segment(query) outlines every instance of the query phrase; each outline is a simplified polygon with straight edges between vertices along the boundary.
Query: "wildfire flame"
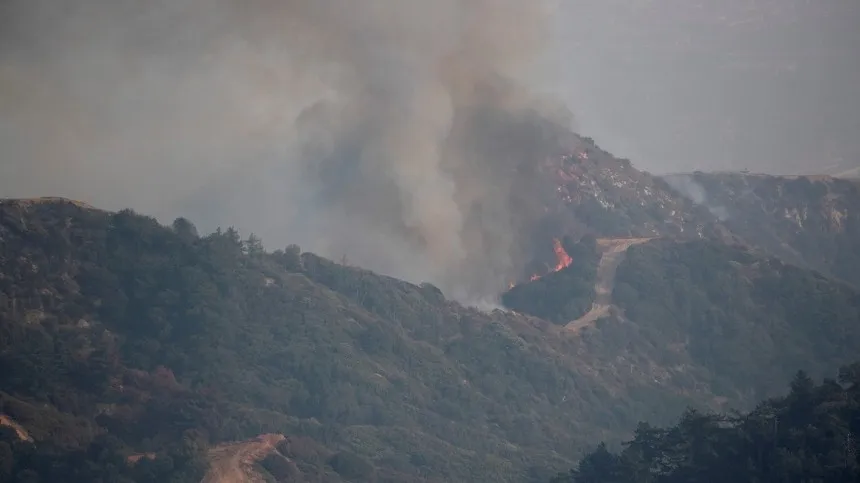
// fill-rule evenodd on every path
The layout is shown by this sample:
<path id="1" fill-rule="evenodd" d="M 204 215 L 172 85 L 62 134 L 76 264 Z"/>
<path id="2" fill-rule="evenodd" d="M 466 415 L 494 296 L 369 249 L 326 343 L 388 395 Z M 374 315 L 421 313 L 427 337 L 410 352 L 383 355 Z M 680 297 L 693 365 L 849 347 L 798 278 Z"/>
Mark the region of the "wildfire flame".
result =
<path id="1" fill-rule="evenodd" d="M 555 253 L 557 260 L 557 264 L 553 270 L 553 271 L 557 272 L 571 265 L 573 260 L 565 250 L 561 243 L 558 239 L 554 239 L 553 242 L 554 253 Z"/>
<path id="2" fill-rule="evenodd" d="M 556 265 L 547 273 L 557 272 L 571 265 L 573 261 L 572 257 L 567 253 L 562 244 L 558 239 L 553 239 L 553 248 L 556 258 Z M 539 274 L 534 274 L 529 277 L 529 281 L 536 281 L 543 276 Z M 509 285 L 509 289 L 514 287 L 516 283 L 510 282 Z"/>

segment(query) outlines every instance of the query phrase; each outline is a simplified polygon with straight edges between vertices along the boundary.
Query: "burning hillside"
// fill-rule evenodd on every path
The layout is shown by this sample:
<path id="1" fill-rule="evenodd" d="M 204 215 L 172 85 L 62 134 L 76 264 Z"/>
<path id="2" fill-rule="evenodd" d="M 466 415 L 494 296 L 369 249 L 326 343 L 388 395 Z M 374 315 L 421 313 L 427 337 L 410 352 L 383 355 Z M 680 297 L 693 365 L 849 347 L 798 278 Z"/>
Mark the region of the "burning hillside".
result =
<path id="1" fill-rule="evenodd" d="M 661 178 L 636 169 L 628 160 L 616 157 L 597 146 L 592 139 L 571 134 L 559 142 L 556 154 L 546 157 L 536 167 L 541 188 L 546 192 L 534 196 L 541 202 L 540 216 L 528 225 L 531 229 L 532 248 L 531 258 L 515 279 L 534 281 L 551 272 L 556 272 L 571 264 L 560 240 L 566 236 L 576 240 L 586 236 L 613 238 L 643 238 L 666 237 L 681 239 L 713 238 L 733 242 L 738 241 L 713 213 L 680 195 Z M 514 183 L 512 191 L 524 195 L 538 191 L 533 183 Z M 555 257 L 550 261 L 545 251 L 551 240 Z"/>
<path id="2" fill-rule="evenodd" d="M 547 269 L 544 273 L 534 273 L 527 279 L 531 282 L 538 280 L 543 276 L 549 273 L 557 272 L 571 265 L 573 261 L 572 257 L 567 252 L 558 238 L 553 238 L 552 245 L 555 258 L 555 265 L 553 266 L 546 265 Z M 517 284 L 514 282 L 509 282 L 509 288 L 512 288 Z"/>
<path id="3" fill-rule="evenodd" d="M 511 285 L 508 291 L 501 295 L 501 302 L 507 307 L 518 312 L 526 313 L 561 324 L 579 317 L 588 311 L 594 299 L 594 287 L 600 255 L 594 237 L 585 237 L 574 243 L 568 236 L 561 240 L 553 239 L 553 253 L 555 257 L 553 264 L 545 264 L 545 271 L 530 276 L 527 281 Z"/>
<path id="4" fill-rule="evenodd" d="M 499 281 L 519 271 L 540 192 L 531 167 L 556 151 L 557 139 L 569 131 L 572 117 L 555 99 L 544 99 L 531 82 L 535 59 L 541 56 L 553 20 L 551 2 L 511 0 L 394 1 L 304 0 L 275 1 L 213 0 L 123 2 L 80 0 L 72 10 L 56 16 L 42 1 L 18 1 L 3 7 L 0 20 L 18 33 L 0 44 L 0 84 L 20 100 L 4 104 L 9 129 L 0 130 L 0 146 L 5 159 L 0 184 L 15 197 L 37 192 L 62 193 L 112 210 L 131 206 L 169 220 L 180 215 L 198 220 L 205 232 L 238 223 L 237 230 L 259 234 L 271 247 L 295 243 L 333 259 L 345 256 L 358 265 L 415 282 L 429 281 L 460 300 L 496 295 Z"/>

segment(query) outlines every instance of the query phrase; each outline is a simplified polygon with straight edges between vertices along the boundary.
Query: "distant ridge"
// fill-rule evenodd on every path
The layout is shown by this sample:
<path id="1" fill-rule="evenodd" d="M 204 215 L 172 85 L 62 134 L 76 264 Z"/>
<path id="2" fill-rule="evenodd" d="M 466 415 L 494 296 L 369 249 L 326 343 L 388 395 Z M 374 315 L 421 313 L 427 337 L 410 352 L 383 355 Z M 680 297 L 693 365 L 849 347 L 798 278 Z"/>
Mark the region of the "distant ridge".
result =
<path id="1" fill-rule="evenodd" d="M 104 211 L 106 210 L 101 210 L 85 202 L 61 197 L 39 197 L 35 198 L 0 198 L 0 204 L 13 204 L 21 206 L 26 206 L 38 204 L 71 204 L 83 209 Z"/>
<path id="2" fill-rule="evenodd" d="M 662 178 L 668 178 L 680 176 L 699 176 L 703 175 L 708 176 L 742 176 L 750 178 L 767 178 L 793 180 L 801 178 L 805 178 L 814 181 L 824 181 L 834 179 L 841 179 L 845 178 L 844 173 L 836 175 L 826 174 L 821 173 L 817 174 L 778 174 L 754 172 L 743 170 L 720 170 L 706 171 L 697 170 L 693 171 L 674 172 L 658 175 Z"/>

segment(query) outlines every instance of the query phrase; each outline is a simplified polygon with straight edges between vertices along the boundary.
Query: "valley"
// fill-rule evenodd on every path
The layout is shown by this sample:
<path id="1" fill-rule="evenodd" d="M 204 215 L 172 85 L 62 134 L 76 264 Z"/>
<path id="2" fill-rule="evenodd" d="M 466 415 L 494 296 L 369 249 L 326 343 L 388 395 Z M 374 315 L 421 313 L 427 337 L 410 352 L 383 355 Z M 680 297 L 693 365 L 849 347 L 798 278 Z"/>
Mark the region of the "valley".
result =
<path id="1" fill-rule="evenodd" d="M 737 174 L 691 174 L 689 186 L 702 188 L 704 196 L 636 169 L 579 137 L 573 155 L 549 159 L 542 171 L 554 194 L 543 199 L 542 218 L 535 220 L 534 252 L 500 298 L 505 310 L 479 310 L 452 299 L 430 283 L 415 284 L 326 259 L 292 245 L 273 251 L 263 250 L 259 239 L 230 228 L 200 236 L 189 220 L 177 219 L 170 227 L 132 211 L 109 212 L 59 198 L 0 201 L 0 407 L 4 433 L 17 472 L 34 471 L 47 481 L 65 474 L 73 481 L 93 481 L 112 471 L 121 482 L 206 481 L 544 482 L 571 467 L 599 441 L 617 444 L 629 437 L 639 421 L 670 425 L 688 406 L 703 411 L 749 410 L 763 399 L 781 394 L 795 371 L 802 368 L 818 379 L 853 361 L 860 342 L 860 299 L 850 247 L 859 242 L 857 186 L 828 178 L 782 178 Z"/>

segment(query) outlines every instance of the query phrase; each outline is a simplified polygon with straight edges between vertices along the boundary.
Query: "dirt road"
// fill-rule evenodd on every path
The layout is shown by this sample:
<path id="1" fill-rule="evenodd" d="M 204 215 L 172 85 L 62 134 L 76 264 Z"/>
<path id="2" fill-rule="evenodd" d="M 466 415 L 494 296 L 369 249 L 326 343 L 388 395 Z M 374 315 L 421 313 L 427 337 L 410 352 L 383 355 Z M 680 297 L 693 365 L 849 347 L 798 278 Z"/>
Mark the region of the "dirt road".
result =
<path id="1" fill-rule="evenodd" d="M 650 241 L 652 238 L 625 238 L 621 239 L 598 239 L 597 243 L 602 255 L 598 266 L 595 287 L 595 299 L 590 310 L 581 317 L 568 323 L 565 328 L 576 333 L 583 328 L 593 325 L 597 320 L 609 314 L 613 306 L 611 298 L 614 285 L 614 280 L 617 268 L 623 260 L 627 250 L 632 246 Z"/>
<path id="2" fill-rule="evenodd" d="M 254 470 L 253 465 L 267 456 L 276 449 L 277 444 L 285 439 L 283 435 L 277 434 L 264 434 L 251 440 L 220 445 L 210 450 L 210 468 L 200 483 L 263 483 L 264 479 Z"/>
<path id="3" fill-rule="evenodd" d="M 6 415 L 0 414 L 0 426 L 5 426 L 10 428 L 15 431 L 19 439 L 23 441 L 33 442 L 33 438 L 29 434 L 24 427 L 19 424 Z"/>

